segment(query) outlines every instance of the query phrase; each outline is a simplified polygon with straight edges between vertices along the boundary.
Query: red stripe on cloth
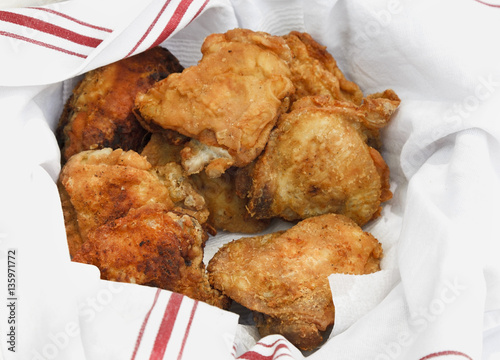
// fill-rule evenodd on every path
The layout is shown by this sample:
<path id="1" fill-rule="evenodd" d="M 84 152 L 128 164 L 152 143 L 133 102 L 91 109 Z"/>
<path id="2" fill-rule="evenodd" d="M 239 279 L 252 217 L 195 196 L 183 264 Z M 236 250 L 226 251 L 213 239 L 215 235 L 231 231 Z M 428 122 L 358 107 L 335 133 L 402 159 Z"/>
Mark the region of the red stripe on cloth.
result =
<path id="1" fill-rule="evenodd" d="M 150 316 L 152 311 L 155 306 L 161 291 L 160 289 L 157 289 L 152 305 L 148 312 L 147 312 L 140 329 L 139 332 L 136 342 L 134 350 L 132 355 L 131 360 L 134 360 L 141 343 L 144 332 Z"/>
<path id="2" fill-rule="evenodd" d="M 8 32 L 0 31 L 0 35 L 13 38 L 19 40 L 23 41 L 40 46 L 53 50 L 55 50 L 69 55 L 76 56 L 82 58 L 87 58 L 87 55 L 82 54 L 71 51 L 39 41 L 29 38 Z"/>
<path id="3" fill-rule="evenodd" d="M 276 354 L 280 349 L 285 348 L 289 350 L 288 346 L 284 343 L 281 343 L 276 346 L 272 354 L 270 355 L 264 355 L 252 350 L 246 352 L 236 359 L 241 360 L 274 360 L 279 358 L 283 356 L 287 356 L 291 357 L 290 353 L 286 353 L 280 354 L 276 356 Z M 259 345 L 263 345 L 267 347 L 269 347 L 269 345 L 261 344 L 263 343 L 258 343 Z"/>
<path id="4" fill-rule="evenodd" d="M 500 5 L 496 4 L 492 4 L 485 1 L 477 0 L 474 1 L 478 1 L 477 2 L 490 7 L 496 8 L 500 8 Z"/>
<path id="5" fill-rule="evenodd" d="M 163 13 L 170 2 L 170 0 L 165 1 L 165 2 L 157 15 L 146 31 L 139 40 L 129 53 L 128 52 L 127 57 L 133 54 L 135 51 L 149 34 L 158 21 L 158 20 Z"/>
<path id="6" fill-rule="evenodd" d="M 442 356 L 453 355 L 457 356 L 461 356 L 467 359 L 472 360 L 473 360 L 471 357 L 461 352 L 457 351 L 443 351 L 439 352 L 433 353 L 421 358 L 420 360 L 425 360 Z"/>
<path id="7" fill-rule="evenodd" d="M 188 24 L 189 25 L 193 20 L 197 18 L 206 6 L 210 0 L 206 0 L 202 5 L 195 15 L 194 16 L 190 21 Z"/>
<path id="8" fill-rule="evenodd" d="M 183 352 L 189 333 L 197 307 L 199 302 L 198 301 L 194 301 L 194 303 L 190 316 L 187 326 L 184 336 L 181 346 L 178 356 L 177 360 L 179 360 L 182 358 Z"/>
<path id="9" fill-rule="evenodd" d="M 67 19 L 81 25 L 94 29 L 110 33 L 114 30 L 107 28 L 94 25 L 88 23 L 72 17 L 60 12 L 51 9 L 39 7 L 30 7 L 28 8 L 37 10 L 41 11 L 44 11 Z"/>
<path id="10" fill-rule="evenodd" d="M 284 340 L 280 338 L 281 339 L 278 339 L 274 342 L 270 344 L 262 343 L 263 342 L 258 342 L 256 345 L 265 347 L 270 348 L 274 347 L 277 343 L 284 341 Z"/>
<path id="11" fill-rule="evenodd" d="M 150 360 L 162 360 L 170 339 L 175 322 L 183 297 L 183 295 L 176 293 L 172 293 L 166 307 L 153 347 L 150 357 Z"/>
<path id="12" fill-rule="evenodd" d="M 5 11 L 0 11 L 0 20 L 3 21 L 12 23 L 56 36 L 81 45 L 96 48 L 102 41 L 102 40 L 82 35 L 56 25 L 31 17 Z"/>
<path id="13" fill-rule="evenodd" d="M 169 21 L 164 29 L 152 46 L 153 47 L 157 46 L 169 37 L 175 30 L 185 14 L 187 10 L 193 1 L 194 0 L 183 0 L 177 7 Z"/>

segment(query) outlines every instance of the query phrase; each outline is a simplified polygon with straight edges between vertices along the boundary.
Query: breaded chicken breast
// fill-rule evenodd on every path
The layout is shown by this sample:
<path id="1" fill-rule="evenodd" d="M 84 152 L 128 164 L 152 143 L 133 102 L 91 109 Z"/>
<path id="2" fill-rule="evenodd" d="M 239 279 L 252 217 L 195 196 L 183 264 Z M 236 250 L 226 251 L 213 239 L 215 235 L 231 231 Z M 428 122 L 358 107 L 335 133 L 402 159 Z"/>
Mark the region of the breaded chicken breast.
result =
<path id="1" fill-rule="evenodd" d="M 88 235 L 88 239 L 74 255 L 73 261 L 95 265 L 101 270 L 101 279 L 152 286 L 180 293 L 197 300 L 222 308 L 228 308 L 229 300 L 217 290 L 210 286 L 203 262 L 203 246 L 207 236 L 196 219 L 188 215 L 168 211 L 164 207 L 157 204 L 148 204 L 139 208 L 130 210 L 125 216 L 107 223 L 90 231 Z"/>
<path id="2" fill-rule="evenodd" d="M 399 99 L 392 97 L 369 98 L 361 106 L 356 106 L 351 103 L 335 101 L 326 95 L 321 97 L 304 97 L 293 104 L 291 112 L 283 115 L 271 135 L 265 151 L 248 170 L 239 172 L 244 179 L 237 182 L 241 188 L 237 191 L 249 197 L 248 209 L 255 218 L 268 218 L 279 217 L 292 221 L 328 213 L 344 214 L 354 220 L 358 225 L 363 225 L 379 215 L 381 203 L 391 198 L 389 179 L 389 169 L 378 151 L 367 144 L 368 137 L 373 135 L 371 118 L 376 125 L 387 124 L 392 114 L 399 104 Z"/>
<path id="3" fill-rule="evenodd" d="M 312 350 L 323 342 L 323 334 L 334 324 L 335 310 L 327 276 L 334 273 L 357 274 L 367 274 L 380 270 L 379 264 L 383 252 L 380 243 L 370 234 L 365 232 L 351 220 L 343 215 L 328 214 L 303 220 L 288 230 L 265 235 L 238 239 L 223 246 L 210 261 L 207 268 L 211 284 L 233 300 L 256 313 L 255 320 L 261 336 L 276 333 L 282 334 L 301 350 Z"/>
<path id="4" fill-rule="evenodd" d="M 73 155 L 83 150 L 98 149 L 109 147 L 114 149 L 119 148 L 126 150 L 140 150 L 144 144 L 147 132 L 140 124 L 133 113 L 134 101 L 137 93 L 149 89 L 153 84 L 174 72 L 181 72 L 183 68 L 175 57 L 165 48 L 157 47 L 142 53 L 93 70 L 85 74 L 83 78 L 74 89 L 71 97 L 67 100 L 56 131 L 56 135 L 61 148 L 61 160 L 63 164 Z"/>
<path id="5" fill-rule="evenodd" d="M 289 65 L 291 53 L 285 41 L 280 37 L 244 29 L 235 29 L 222 34 L 211 34 L 205 40 L 201 49 L 203 56 L 197 65 L 188 68 L 179 74 L 173 74 L 156 84 L 146 92 L 138 95 L 136 99 L 137 112 L 143 125 L 154 132 L 158 132 L 160 128 L 176 131 L 192 139 L 182 152 L 183 164 L 188 174 L 197 173 L 205 169 L 209 177 L 218 177 L 232 166 L 243 166 L 251 162 L 261 153 L 280 114 L 288 109 L 288 97 L 294 92 Z"/>

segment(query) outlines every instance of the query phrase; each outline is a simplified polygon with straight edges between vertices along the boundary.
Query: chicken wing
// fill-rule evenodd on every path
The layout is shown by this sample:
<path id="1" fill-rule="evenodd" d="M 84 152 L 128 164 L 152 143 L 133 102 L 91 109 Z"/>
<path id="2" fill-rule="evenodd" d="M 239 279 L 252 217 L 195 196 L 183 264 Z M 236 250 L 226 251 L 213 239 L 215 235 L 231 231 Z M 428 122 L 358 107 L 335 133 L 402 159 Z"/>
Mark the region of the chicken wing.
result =
<path id="1" fill-rule="evenodd" d="M 289 103 L 288 98 L 294 91 L 288 64 L 291 59 L 291 52 L 285 41 L 280 37 L 244 29 L 233 29 L 224 34 L 212 34 L 205 39 L 201 49 L 203 56 L 198 65 L 187 68 L 180 74 L 173 74 L 156 84 L 145 93 L 138 94 L 136 100 L 137 112 L 143 125 L 155 133 L 161 128 L 176 131 L 192 139 L 182 153 L 184 167 L 189 174 L 201 172 L 204 168 L 210 177 L 218 177 L 230 166 L 243 166 L 251 162 L 261 153 L 280 114 L 287 110 Z"/>
<path id="2" fill-rule="evenodd" d="M 361 103 L 363 96 L 362 92 L 357 84 L 346 79 L 344 75 L 338 67 L 336 61 L 330 53 L 307 33 L 301 33 L 296 31 L 292 31 L 287 35 L 283 36 L 293 53 L 293 59 L 290 64 L 292 76 L 292 81 L 296 88 L 296 92 L 292 96 L 292 102 L 304 96 L 315 95 L 328 95 L 337 100 L 348 101 L 358 105 Z"/>
<path id="3" fill-rule="evenodd" d="M 146 285 L 181 293 L 194 299 L 202 301 L 221 308 L 228 308 L 229 300 L 218 291 L 210 286 L 203 262 L 203 246 L 207 236 L 198 222 L 189 215 L 170 212 L 161 206 L 148 204 L 136 209 L 131 209 L 125 216 L 105 224 L 89 232 L 88 239 L 75 254 L 73 261 L 91 264 L 97 266 L 100 270 L 102 279 Z"/>
<path id="4" fill-rule="evenodd" d="M 261 336 L 279 332 L 304 351 L 314 349 L 323 341 L 323 334 L 334 324 L 335 310 L 329 285 L 328 276 L 334 273 L 359 274 L 368 274 L 379 270 L 383 251 L 379 242 L 370 234 L 365 232 L 351 220 L 343 215 L 329 214 L 303 220 L 288 230 L 260 236 L 243 238 L 224 245 L 210 261 L 207 268 L 211 284 L 233 300 L 256 313 L 255 320 Z"/>
<path id="5" fill-rule="evenodd" d="M 372 134 L 370 119 L 377 119 L 376 124 L 386 124 L 399 104 L 399 99 L 387 97 L 367 99 L 368 105 L 355 106 L 351 103 L 335 101 L 328 97 L 305 97 L 295 102 L 290 113 L 284 114 L 272 134 L 264 152 L 248 170 L 239 172 L 247 179 L 238 182 L 244 189 L 238 192 L 249 196 L 248 208 L 251 214 L 257 218 L 281 217 L 287 220 L 298 220 L 327 213 L 342 213 L 361 225 L 378 216 L 381 203 L 389 199 L 392 195 L 389 188 L 389 169 L 377 150 L 367 145 L 368 134 Z M 379 107 L 372 103 L 377 102 Z"/>
<path id="6" fill-rule="evenodd" d="M 155 83 L 173 72 L 181 72 L 183 68 L 178 61 L 167 49 L 156 47 L 145 52 L 93 70 L 85 74 L 82 80 L 75 88 L 72 95 L 65 105 L 56 133 L 61 149 L 63 165 L 73 155 L 83 150 L 98 149 L 106 147 L 119 148 L 126 150 L 139 150 L 143 145 L 147 131 L 140 125 L 132 111 L 136 94 L 141 91 L 145 91 Z"/>

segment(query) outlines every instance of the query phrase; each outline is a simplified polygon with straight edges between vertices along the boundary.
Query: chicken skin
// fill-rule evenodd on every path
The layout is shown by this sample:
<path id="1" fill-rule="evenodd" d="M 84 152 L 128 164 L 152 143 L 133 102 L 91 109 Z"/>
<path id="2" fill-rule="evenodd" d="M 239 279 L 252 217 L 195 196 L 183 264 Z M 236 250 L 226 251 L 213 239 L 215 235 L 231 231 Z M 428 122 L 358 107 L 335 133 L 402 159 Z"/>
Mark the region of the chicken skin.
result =
<path id="1" fill-rule="evenodd" d="M 168 211 L 163 206 L 147 204 L 139 208 L 130 210 L 125 216 L 107 223 L 89 232 L 88 239 L 75 254 L 73 261 L 95 265 L 101 270 L 101 279 L 152 286 L 180 293 L 197 300 L 222 308 L 228 308 L 229 300 L 218 291 L 210 286 L 203 262 L 203 246 L 207 236 L 198 222 L 191 216 Z"/>
<path id="2" fill-rule="evenodd" d="M 369 136 L 378 136 L 374 131 L 388 122 L 392 114 L 399 104 L 399 99 L 392 91 L 365 99 L 363 105 L 357 106 L 347 102 L 336 101 L 327 96 L 311 97 L 304 97 L 293 104 L 292 111 L 282 116 L 277 126 L 273 131 L 265 151 L 252 166 L 240 172 L 239 193 L 249 197 L 248 209 L 255 218 L 268 218 L 279 217 L 292 221 L 328 213 L 345 214 L 361 226 L 379 215 L 381 203 L 391 198 L 392 194 L 389 187 L 389 169 L 378 151 L 367 145 Z"/>
<path id="3" fill-rule="evenodd" d="M 182 163 L 188 174 L 198 173 L 204 169 L 210 177 L 218 177 L 232 166 L 242 167 L 251 162 L 261 153 L 280 114 L 287 110 L 289 105 L 289 97 L 294 91 L 289 66 L 291 52 L 285 41 L 280 37 L 244 29 L 235 29 L 222 34 L 211 34 L 205 40 L 201 49 L 203 56 L 197 65 L 188 68 L 179 74 L 173 74 L 156 84 L 145 93 L 138 94 L 136 101 L 136 112 L 143 126 L 156 133 L 164 129 L 176 131 L 192 139 L 182 151 Z"/>
<path id="4" fill-rule="evenodd" d="M 328 214 L 303 220 L 288 230 L 265 235 L 238 239 L 223 246 L 210 261 L 207 268 L 211 284 L 234 301 L 255 312 L 255 320 L 261 336 L 276 333 L 281 334 L 302 350 L 312 350 L 321 344 L 324 334 L 334 323 L 335 311 L 328 279 L 329 275 L 335 273 L 358 274 L 368 274 L 380 270 L 380 261 L 383 252 L 380 243 L 370 234 L 364 231 L 350 219 L 342 215 Z"/>
<path id="5" fill-rule="evenodd" d="M 363 96 L 362 92 L 357 84 L 346 79 L 344 75 L 338 67 L 336 62 L 332 55 L 327 51 L 325 47 L 316 42 L 308 33 L 302 33 L 293 31 L 283 37 L 292 51 L 293 55 L 293 59 L 290 64 L 292 82 L 296 88 L 296 92 L 292 96 L 292 102 L 302 97 L 312 95 L 328 95 L 336 100 L 352 102 L 357 105 L 361 104 Z"/>
<path id="6" fill-rule="evenodd" d="M 173 72 L 181 72 L 183 68 L 178 61 L 167 49 L 156 47 L 145 52 L 113 63 L 88 72 L 74 89 L 63 110 L 56 133 L 61 149 L 61 160 L 63 164 L 73 155 L 83 150 L 98 149 L 109 147 L 114 149 L 119 148 L 126 150 L 140 150 L 143 145 L 147 131 L 140 125 L 132 111 L 136 94 L 141 91 L 145 91 L 155 83 Z"/>

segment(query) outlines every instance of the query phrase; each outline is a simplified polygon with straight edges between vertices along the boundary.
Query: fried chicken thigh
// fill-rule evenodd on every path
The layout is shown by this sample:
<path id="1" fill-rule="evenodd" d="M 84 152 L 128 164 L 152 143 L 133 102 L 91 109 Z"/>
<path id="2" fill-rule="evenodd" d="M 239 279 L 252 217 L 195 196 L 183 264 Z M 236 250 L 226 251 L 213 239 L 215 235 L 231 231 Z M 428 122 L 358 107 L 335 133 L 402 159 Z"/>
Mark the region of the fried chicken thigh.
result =
<path id="1" fill-rule="evenodd" d="M 73 261 L 91 264 L 97 266 L 100 270 L 102 279 L 146 285 L 174 291 L 221 308 L 227 308 L 229 300 L 218 291 L 210 286 L 203 262 L 203 246 L 206 239 L 206 234 L 198 222 L 189 215 L 170 212 L 161 206 L 148 204 L 137 209 L 131 209 L 125 216 L 107 223 L 89 232 L 88 239 L 75 254 Z"/>
<path id="2" fill-rule="evenodd" d="M 351 220 L 343 215 L 329 214 L 303 220 L 288 230 L 255 237 L 240 238 L 223 246 L 210 261 L 207 268 L 211 284 L 233 300 L 256 313 L 255 319 L 261 336 L 279 332 L 302 350 L 312 350 L 323 342 L 323 333 L 334 324 L 335 311 L 328 279 L 329 275 L 335 273 L 358 274 L 368 274 L 379 270 L 382 248 L 379 242 L 370 234 L 365 232 Z"/>
<path id="3" fill-rule="evenodd" d="M 179 74 L 173 74 L 156 84 L 145 93 L 139 94 L 136 99 L 137 112 L 143 125 L 154 133 L 163 129 L 174 130 L 192 139 L 182 152 L 183 164 L 188 174 L 197 173 L 204 169 L 210 177 L 218 177 L 232 166 L 244 166 L 256 158 L 264 148 L 270 133 L 281 113 L 287 110 L 289 103 L 288 98 L 294 91 L 288 64 L 291 59 L 291 52 L 283 38 L 260 32 L 242 29 L 235 29 L 222 34 L 211 34 L 205 40 L 201 49 L 203 56 L 197 65 L 188 68 Z"/>
<path id="4" fill-rule="evenodd" d="M 348 101 L 358 105 L 361 103 L 363 96 L 362 92 L 357 84 L 346 79 L 344 75 L 338 67 L 336 62 L 332 55 L 327 51 L 325 47 L 316 42 L 308 33 L 301 33 L 296 31 L 292 31 L 287 35 L 283 36 L 293 53 L 293 59 L 290 64 L 292 76 L 292 81 L 296 88 L 296 92 L 292 96 L 292 102 L 302 97 L 312 95 L 328 95 L 337 100 Z"/>
<path id="5" fill-rule="evenodd" d="M 389 187 L 389 169 L 378 151 L 367 145 L 368 137 L 378 135 L 373 130 L 387 123 L 400 102 L 392 91 L 387 93 L 367 99 L 362 105 L 356 106 L 351 103 L 332 100 L 328 97 L 305 97 L 295 102 L 290 113 L 284 114 L 273 131 L 265 151 L 249 169 L 241 172 L 244 179 L 238 182 L 243 189 L 237 190 L 242 194 L 248 193 L 249 201 L 248 208 L 251 214 L 257 218 L 266 218 L 279 217 L 292 221 L 328 213 L 337 213 L 344 214 L 354 220 L 357 224 L 362 225 L 379 215 L 381 203 L 392 197 Z"/>
<path id="6" fill-rule="evenodd" d="M 167 49 L 156 47 L 145 52 L 96 69 L 86 73 L 81 81 L 75 88 L 72 95 L 65 105 L 56 133 L 61 149 L 63 165 L 73 155 L 83 150 L 98 149 L 108 147 L 129 150 L 138 150 L 142 147 L 147 131 L 140 125 L 132 111 L 136 94 L 141 91 L 145 91 L 155 83 L 173 72 L 181 72 L 183 68 L 178 61 Z"/>

